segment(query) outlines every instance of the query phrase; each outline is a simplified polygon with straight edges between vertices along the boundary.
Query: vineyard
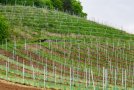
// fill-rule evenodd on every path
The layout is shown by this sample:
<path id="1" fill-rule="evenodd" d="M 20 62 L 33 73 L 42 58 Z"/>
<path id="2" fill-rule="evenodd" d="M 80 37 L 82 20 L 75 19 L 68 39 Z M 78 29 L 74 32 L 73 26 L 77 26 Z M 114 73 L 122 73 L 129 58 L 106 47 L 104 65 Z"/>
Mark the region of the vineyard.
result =
<path id="1" fill-rule="evenodd" d="M 64 13 L 57 10 L 50 10 L 46 8 L 48 7 L 39 8 L 32 6 L 17 5 L 13 6 L 7 5 L 0 5 L 0 13 L 5 16 L 10 23 L 10 33 L 11 31 L 10 39 L 4 39 L 0 45 L 0 78 L 8 81 L 25 85 L 45 89 L 45 88 L 57 90 L 134 90 L 134 34 L 129 34 L 121 30 L 105 25 L 101 24 L 91 21 L 85 19 L 74 15 L 69 15 L 68 13 Z"/>

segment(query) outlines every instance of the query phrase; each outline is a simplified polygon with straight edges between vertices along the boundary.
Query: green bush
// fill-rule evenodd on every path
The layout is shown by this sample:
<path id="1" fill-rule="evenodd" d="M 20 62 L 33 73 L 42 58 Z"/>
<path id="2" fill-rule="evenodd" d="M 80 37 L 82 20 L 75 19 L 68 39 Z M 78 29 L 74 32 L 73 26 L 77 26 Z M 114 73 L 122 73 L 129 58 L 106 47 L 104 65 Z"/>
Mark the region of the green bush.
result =
<path id="1" fill-rule="evenodd" d="M 9 36 L 9 30 L 8 32 L 9 28 L 9 25 L 7 21 L 4 17 L 5 16 L 0 15 L 0 42 L 1 42 L 8 38 Z"/>
<path id="2" fill-rule="evenodd" d="M 72 0 L 72 10 L 76 15 L 80 15 L 82 11 L 83 8 L 82 7 L 80 2 L 74 0 L 73 2 Z"/>
<path id="3" fill-rule="evenodd" d="M 37 7 L 42 7 L 46 6 L 50 9 L 54 7 L 53 6 L 51 0 L 34 0 L 34 5 Z"/>
<path id="4" fill-rule="evenodd" d="M 63 9 L 63 4 L 62 0 L 51 0 L 52 4 L 54 7 L 55 8 L 62 11 Z"/>

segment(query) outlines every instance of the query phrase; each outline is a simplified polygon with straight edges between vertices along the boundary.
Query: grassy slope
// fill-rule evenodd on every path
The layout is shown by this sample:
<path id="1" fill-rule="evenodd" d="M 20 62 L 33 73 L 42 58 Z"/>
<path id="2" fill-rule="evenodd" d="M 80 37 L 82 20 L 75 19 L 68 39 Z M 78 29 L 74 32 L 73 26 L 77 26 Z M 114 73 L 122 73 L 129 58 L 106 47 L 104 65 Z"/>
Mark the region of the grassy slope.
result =
<path id="1" fill-rule="evenodd" d="M 118 79 L 118 86 L 121 82 L 121 72 L 122 68 L 124 68 L 131 72 L 131 68 L 133 64 L 134 56 L 133 58 L 134 49 L 133 45 L 134 35 L 131 35 L 123 31 L 107 26 L 99 24 L 95 22 L 85 20 L 85 19 L 74 16 L 69 15 L 65 13 L 56 11 L 52 11 L 45 9 L 37 8 L 33 7 L 15 6 L 0 6 L 0 12 L 5 15 L 11 24 L 11 38 L 6 49 L 6 44 L 0 47 L 5 50 L 7 49 L 11 55 L 9 59 L 13 59 L 13 65 L 12 69 L 14 70 L 15 65 L 17 58 L 12 58 L 12 54 L 13 52 L 20 57 L 23 57 L 24 63 L 27 63 L 26 67 L 28 71 L 26 77 L 32 78 L 32 75 L 28 73 L 32 71 L 30 61 L 32 56 L 32 62 L 37 69 L 41 69 L 37 72 L 41 72 L 40 77 L 36 77 L 37 79 L 36 81 L 41 83 L 42 82 L 44 65 L 46 65 L 46 58 L 52 62 L 48 62 L 49 74 L 51 76 L 53 76 L 52 69 L 53 69 L 52 64 L 56 64 L 58 75 L 60 76 L 60 72 L 61 67 L 65 66 L 66 71 L 64 72 L 63 76 L 68 79 L 67 86 L 69 83 L 69 67 L 74 65 L 74 70 L 77 71 L 78 66 L 81 73 L 78 78 L 82 78 L 78 81 L 85 82 L 82 77 L 84 74 L 84 68 L 92 68 L 94 72 L 94 76 L 96 77 L 95 82 L 100 77 L 102 78 L 102 68 L 105 67 L 110 69 L 110 64 L 114 70 L 118 65 L 119 70 Z M 19 71 L 14 71 L 9 73 L 17 72 L 18 78 L 22 77 L 21 71 L 23 66 L 21 59 L 18 64 L 20 69 Z M 40 43 L 34 42 L 40 39 L 55 40 L 60 40 L 60 42 L 44 42 Z M 128 86 L 131 87 L 131 80 L 132 78 L 131 73 L 128 73 Z M 29 43 L 25 52 L 24 50 L 24 43 L 25 39 Z M 16 49 L 14 48 L 13 41 L 14 37 L 17 41 Z M 7 60 L 8 55 L 6 56 L 0 56 L 2 60 Z M 53 82 L 48 82 L 48 86 L 53 87 L 50 84 Z M 114 84 L 114 81 L 111 81 L 110 84 Z M 33 83 L 31 85 L 40 86 Z M 80 86 L 77 82 L 75 86 Z M 53 81 L 53 78 L 47 81 Z M 113 76 L 112 72 L 109 76 Z M 5 61 L 0 61 L 5 64 Z M 44 85 L 40 84 L 41 88 Z M 40 57 L 43 57 L 43 62 L 42 60 Z M 28 55 L 26 51 L 30 53 Z M 6 73 L 0 73 L 3 75 Z M 102 83 L 101 81 L 98 85 Z M 63 85 L 62 89 L 65 86 Z M 29 79 L 29 83 L 30 81 L 31 79 Z M 3 53 L 0 54 L 4 55 Z M 85 84 L 80 84 L 83 85 Z"/>
<path id="2" fill-rule="evenodd" d="M 85 19 L 74 16 L 69 15 L 61 12 L 47 10 L 45 9 L 40 9 L 40 8 L 16 6 L 15 7 L 11 6 L 1 6 L 1 7 L 0 11 L 5 15 L 6 15 L 9 20 L 11 20 L 11 24 L 14 34 L 13 32 L 13 36 L 16 36 L 22 38 L 34 39 L 38 39 L 40 34 L 39 35 L 40 31 L 44 32 L 45 31 L 56 33 L 68 34 L 69 33 L 79 34 L 86 35 L 91 35 L 99 37 L 112 38 L 129 39 L 130 37 L 134 37 L 134 35 L 127 34 L 126 32 L 120 30 L 107 26 L 99 24 L 98 23 L 86 20 Z M 41 38 L 45 38 L 47 37 L 43 37 Z"/>

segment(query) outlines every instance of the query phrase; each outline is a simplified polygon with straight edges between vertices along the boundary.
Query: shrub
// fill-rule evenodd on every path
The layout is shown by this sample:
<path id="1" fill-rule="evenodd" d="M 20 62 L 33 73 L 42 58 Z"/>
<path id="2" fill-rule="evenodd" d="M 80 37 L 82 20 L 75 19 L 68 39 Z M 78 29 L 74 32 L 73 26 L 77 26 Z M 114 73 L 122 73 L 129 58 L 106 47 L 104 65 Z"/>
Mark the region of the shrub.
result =
<path id="1" fill-rule="evenodd" d="M 8 28 L 9 30 L 9 25 L 7 21 L 4 17 L 5 16 L 0 15 L 0 42 L 1 42 L 8 38 L 9 37 L 9 33 Z"/>
<path id="2" fill-rule="evenodd" d="M 57 9 L 62 11 L 63 9 L 63 2 L 60 0 L 51 0 L 53 7 Z"/>
<path id="3" fill-rule="evenodd" d="M 54 7 L 53 6 L 51 0 L 34 0 L 34 5 L 37 7 L 41 7 L 46 6 L 50 9 Z"/>

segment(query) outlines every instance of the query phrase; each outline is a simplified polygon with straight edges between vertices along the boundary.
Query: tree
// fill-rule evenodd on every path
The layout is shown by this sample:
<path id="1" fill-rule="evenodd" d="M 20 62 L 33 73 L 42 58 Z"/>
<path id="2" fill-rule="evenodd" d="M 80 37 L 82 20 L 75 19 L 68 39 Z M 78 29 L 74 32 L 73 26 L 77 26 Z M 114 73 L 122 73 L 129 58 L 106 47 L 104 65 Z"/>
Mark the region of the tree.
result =
<path id="1" fill-rule="evenodd" d="M 63 10 L 63 4 L 62 0 L 51 0 L 52 2 L 53 7 L 60 10 Z"/>
<path id="2" fill-rule="evenodd" d="M 33 4 L 34 0 L 0 0 L 0 3 L 3 4 L 9 4 L 13 5 L 17 4 L 22 5 L 22 4 L 31 5 Z"/>
<path id="3" fill-rule="evenodd" d="M 74 14 L 79 15 L 82 13 L 82 9 L 83 9 L 80 2 L 75 0 L 72 0 L 72 12 L 74 12 Z"/>
<path id="4" fill-rule="evenodd" d="M 83 9 L 82 5 L 81 5 L 80 1 L 76 0 L 62 0 L 63 4 L 63 7 L 64 11 L 69 11 L 71 15 L 72 14 L 78 15 L 82 17 L 86 17 L 88 15 L 82 11 Z"/>
<path id="5" fill-rule="evenodd" d="M 72 13 L 72 2 L 71 1 L 73 0 L 63 0 L 63 7 L 64 11 L 70 11 L 68 12 Z"/>
<path id="6" fill-rule="evenodd" d="M 54 7 L 53 6 L 51 0 L 34 0 L 34 5 L 37 7 L 42 7 L 46 6 L 50 9 Z"/>
<path id="7" fill-rule="evenodd" d="M 1 42 L 7 38 L 9 37 L 9 33 L 8 28 L 9 30 L 9 25 L 6 19 L 1 15 L 0 16 L 0 42 Z"/>

